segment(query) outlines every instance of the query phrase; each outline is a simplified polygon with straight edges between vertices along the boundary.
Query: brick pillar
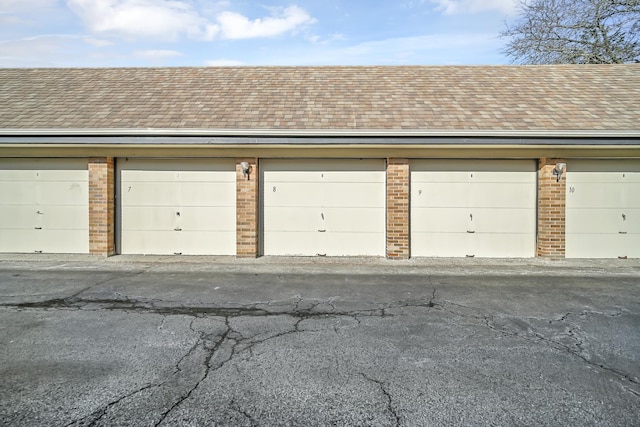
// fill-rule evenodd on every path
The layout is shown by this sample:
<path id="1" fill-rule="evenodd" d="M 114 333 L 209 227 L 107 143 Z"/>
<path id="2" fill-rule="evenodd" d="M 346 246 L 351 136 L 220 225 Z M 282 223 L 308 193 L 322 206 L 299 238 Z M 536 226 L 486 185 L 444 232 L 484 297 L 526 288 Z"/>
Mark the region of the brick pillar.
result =
<path id="1" fill-rule="evenodd" d="M 555 159 L 543 158 L 539 159 L 538 172 L 538 226 L 537 255 L 541 257 L 554 258 L 564 258 L 565 254 L 565 230 L 566 208 L 566 170 L 563 174 L 560 180 L 553 173 L 554 168 L 557 163 L 567 163 L 566 159 Z"/>
<path id="2" fill-rule="evenodd" d="M 110 157 L 105 157 L 101 158 L 90 158 L 88 162 L 89 188 L 89 245 L 90 253 L 98 255 L 109 256 L 115 254 L 115 209 L 114 158 Z"/>
<path id="3" fill-rule="evenodd" d="M 410 255 L 409 214 L 409 196 L 410 180 L 409 163 L 408 159 L 391 159 L 387 159 L 386 180 L 386 256 L 390 259 L 408 259 Z"/>
<path id="4" fill-rule="evenodd" d="M 236 160 L 236 186 L 237 190 L 236 207 L 236 236 L 237 246 L 236 253 L 237 257 L 254 258 L 258 256 L 259 246 L 258 247 L 259 235 L 259 202 L 258 198 L 259 192 L 258 177 L 259 179 L 258 162 L 258 158 L 241 158 Z M 249 176 L 244 176 L 241 162 L 247 162 L 250 167 Z"/>

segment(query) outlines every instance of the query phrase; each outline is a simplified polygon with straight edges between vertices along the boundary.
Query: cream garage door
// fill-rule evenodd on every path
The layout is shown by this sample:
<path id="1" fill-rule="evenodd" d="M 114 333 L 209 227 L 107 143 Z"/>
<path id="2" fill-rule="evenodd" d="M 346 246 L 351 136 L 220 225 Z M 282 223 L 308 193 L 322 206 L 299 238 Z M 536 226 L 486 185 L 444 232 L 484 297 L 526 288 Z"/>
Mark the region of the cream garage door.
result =
<path id="1" fill-rule="evenodd" d="M 174 254 L 197 255 L 234 255 L 236 250 L 236 209 L 235 162 L 230 160 L 206 159 L 118 159 L 119 194 L 118 215 L 120 222 L 118 241 L 119 251 L 123 254 Z"/>
<path id="2" fill-rule="evenodd" d="M 88 187 L 88 171 L 86 159 L 0 159 L 0 252 L 89 253 Z"/>
<path id="3" fill-rule="evenodd" d="M 566 177 L 566 258 L 612 258 L 623 257 L 636 258 L 640 257 L 640 160 L 570 160 Z"/>
<path id="4" fill-rule="evenodd" d="M 534 257 L 536 237 L 536 205 L 537 183 L 535 162 L 527 160 L 417 160 L 411 162 L 411 256 L 436 257 Z"/>
<path id="5" fill-rule="evenodd" d="M 385 256 L 385 166 L 383 160 L 359 159 L 317 159 L 311 160 L 261 160 L 263 214 L 263 251 L 264 255 L 341 256 Z"/>

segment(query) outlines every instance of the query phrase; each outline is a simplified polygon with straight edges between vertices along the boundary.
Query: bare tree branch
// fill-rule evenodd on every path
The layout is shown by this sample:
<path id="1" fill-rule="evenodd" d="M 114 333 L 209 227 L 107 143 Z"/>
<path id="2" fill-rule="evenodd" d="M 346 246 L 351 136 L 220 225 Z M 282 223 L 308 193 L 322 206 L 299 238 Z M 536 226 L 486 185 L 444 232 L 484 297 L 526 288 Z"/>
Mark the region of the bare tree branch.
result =
<path id="1" fill-rule="evenodd" d="M 623 63 L 640 62 L 640 0 L 521 0 L 519 20 L 512 25 L 507 24 L 501 36 L 510 40 L 503 51 L 517 63 L 540 64 L 579 63 Z"/>

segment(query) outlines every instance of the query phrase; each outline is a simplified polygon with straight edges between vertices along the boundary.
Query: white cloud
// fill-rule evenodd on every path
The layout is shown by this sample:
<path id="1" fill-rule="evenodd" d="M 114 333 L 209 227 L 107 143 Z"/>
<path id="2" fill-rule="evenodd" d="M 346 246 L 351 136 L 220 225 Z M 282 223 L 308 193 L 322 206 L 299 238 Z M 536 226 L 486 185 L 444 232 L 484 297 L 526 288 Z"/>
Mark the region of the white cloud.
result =
<path id="1" fill-rule="evenodd" d="M 309 49 L 305 51 L 287 52 L 280 56 L 272 55 L 257 62 L 263 65 L 403 65 L 414 64 L 446 65 L 457 63 L 483 64 L 496 62 L 495 58 L 487 61 L 488 55 L 497 55 L 500 46 L 500 42 L 496 34 L 486 33 L 464 33 L 462 34 L 436 34 L 419 36 L 394 38 L 364 42 L 342 47 L 335 47 L 328 45 L 316 44 L 314 49 Z"/>
<path id="2" fill-rule="evenodd" d="M 57 2 L 57 0 L 0 0 L 0 13 L 11 13 L 18 12 L 31 11 L 55 5 Z"/>
<path id="3" fill-rule="evenodd" d="M 226 11 L 221 13 L 216 17 L 220 27 L 222 38 L 233 39 L 241 39 L 265 37 L 273 37 L 294 30 L 300 26 L 314 23 L 315 21 L 306 11 L 299 7 L 295 6 L 291 6 L 272 16 L 261 19 L 250 20 L 246 17 L 238 13 Z"/>
<path id="4" fill-rule="evenodd" d="M 5 67 L 22 67 L 59 66 L 71 57 L 79 54 L 76 43 L 79 36 L 71 35 L 43 35 L 41 36 L 24 38 L 0 42 L 0 63 Z"/>
<path id="5" fill-rule="evenodd" d="M 155 0 L 67 0 L 68 5 L 83 21 L 90 30 L 95 33 L 111 33 L 120 35 L 126 38 L 146 37 L 167 40 L 174 40 L 184 33 L 193 36 L 207 23 L 191 7 L 187 2 L 181 1 Z"/>
<path id="6" fill-rule="evenodd" d="M 97 47 L 105 47 L 114 45 L 114 43 L 110 41 L 106 40 L 89 37 L 85 38 L 84 37 L 84 42 L 92 46 Z"/>
<path id="7" fill-rule="evenodd" d="M 243 39 L 275 36 L 292 31 L 301 26 L 315 22 L 303 8 L 295 6 L 273 11 L 271 16 L 252 20 L 241 14 L 230 11 L 220 11 L 222 7 L 230 6 L 227 2 L 221 2 L 206 4 L 200 10 L 196 7 L 201 3 L 187 0 L 67 0 L 67 4 L 82 20 L 92 32 L 113 34 L 128 38 L 146 38 L 166 40 L 176 40 L 184 36 L 192 39 L 209 41 L 216 38 L 235 39 Z M 209 18 L 206 17 L 212 13 L 216 10 L 215 14 Z"/>
<path id="8" fill-rule="evenodd" d="M 205 65 L 210 66 L 242 66 L 247 64 L 241 61 L 228 59 L 219 59 L 217 60 L 210 60 L 205 62 Z"/>
<path id="9" fill-rule="evenodd" d="M 519 0 L 428 0 L 437 5 L 436 9 L 446 15 L 465 14 L 472 14 L 489 11 L 497 11 L 508 15 L 512 15 L 516 13 L 519 2 Z"/>

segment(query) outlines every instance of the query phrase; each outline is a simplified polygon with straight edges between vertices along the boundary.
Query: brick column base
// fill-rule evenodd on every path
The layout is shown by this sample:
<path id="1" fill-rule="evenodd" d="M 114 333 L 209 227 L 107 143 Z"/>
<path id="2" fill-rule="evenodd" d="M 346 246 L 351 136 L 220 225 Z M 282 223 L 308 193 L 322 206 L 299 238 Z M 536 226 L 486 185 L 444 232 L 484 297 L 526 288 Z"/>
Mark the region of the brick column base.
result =
<path id="1" fill-rule="evenodd" d="M 103 158 L 89 158 L 88 163 L 89 187 L 89 248 L 91 254 L 106 256 L 110 256 L 115 254 L 115 209 L 114 158 L 110 157 Z"/>
<path id="2" fill-rule="evenodd" d="M 258 158 L 241 158 L 236 160 L 236 190 L 237 194 L 236 203 L 236 253 L 237 257 L 250 258 L 256 258 L 259 254 L 259 202 L 258 198 L 259 192 L 259 183 Z M 243 173 L 242 162 L 246 162 L 249 166 L 249 172 L 247 176 Z"/>
<path id="3" fill-rule="evenodd" d="M 390 259 L 408 259 L 410 254 L 409 218 L 410 178 L 409 162 L 408 159 L 391 159 L 387 159 L 386 181 L 386 256 Z"/>
<path id="4" fill-rule="evenodd" d="M 537 255 L 541 257 L 556 258 L 564 258 L 565 254 L 565 232 L 566 210 L 566 170 L 559 181 L 557 176 L 552 173 L 557 163 L 567 163 L 566 159 L 556 159 L 543 158 L 539 159 L 538 172 L 538 226 Z"/>

